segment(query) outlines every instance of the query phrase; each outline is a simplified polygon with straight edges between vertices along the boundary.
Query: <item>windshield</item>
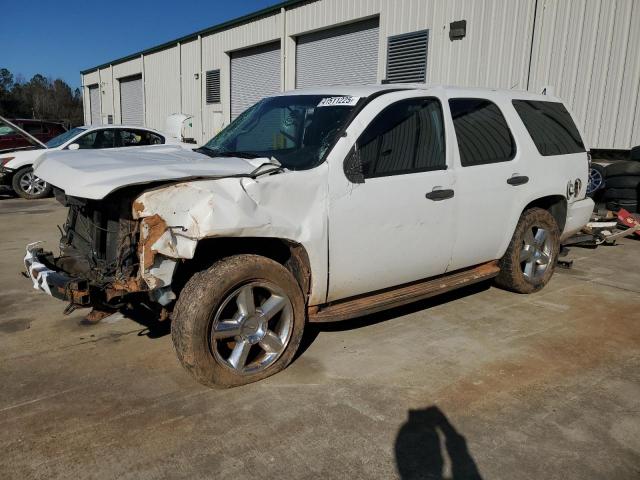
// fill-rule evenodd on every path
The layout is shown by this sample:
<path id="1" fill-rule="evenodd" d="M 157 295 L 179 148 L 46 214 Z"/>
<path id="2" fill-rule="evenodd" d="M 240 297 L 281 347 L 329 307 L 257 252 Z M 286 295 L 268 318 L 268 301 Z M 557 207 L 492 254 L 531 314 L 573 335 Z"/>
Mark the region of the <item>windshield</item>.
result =
<path id="1" fill-rule="evenodd" d="M 358 101 L 357 97 L 311 95 L 290 95 L 265 98 L 244 112 L 203 147 L 204 152 L 212 156 L 219 155 L 235 155 L 247 157 L 275 157 L 286 169 L 297 170 L 313 168 L 321 162 L 327 149 L 332 145 L 337 134 Z"/>
<path id="2" fill-rule="evenodd" d="M 47 148 L 54 148 L 58 147 L 77 135 L 85 131 L 85 129 L 76 127 L 69 130 L 49 140 L 46 144 Z"/>

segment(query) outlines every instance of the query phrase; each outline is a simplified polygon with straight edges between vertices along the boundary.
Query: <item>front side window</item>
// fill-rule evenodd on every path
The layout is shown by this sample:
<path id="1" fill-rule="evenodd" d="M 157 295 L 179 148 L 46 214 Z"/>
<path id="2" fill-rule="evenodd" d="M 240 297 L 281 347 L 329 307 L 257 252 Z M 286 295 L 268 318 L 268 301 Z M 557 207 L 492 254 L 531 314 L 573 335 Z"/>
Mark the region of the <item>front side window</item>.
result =
<path id="1" fill-rule="evenodd" d="M 562 103 L 557 102 L 514 100 L 513 105 L 524 124 L 540 154 L 544 156 L 561 155 L 586 152 L 585 148 L 577 128 L 570 115 Z"/>
<path id="2" fill-rule="evenodd" d="M 144 130 L 119 130 L 120 138 L 120 146 L 124 147 L 137 146 L 143 146 L 163 144 L 165 140 L 160 136 Z"/>
<path id="3" fill-rule="evenodd" d="M 114 130 L 107 130 L 103 129 L 91 132 L 81 137 L 75 142 L 79 145 L 80 149 L 96 149 L 115 148 L 115 134 Z"/>
<path id="4" fill-rule="evenodd" d="M 198 151 L 211 156 L 238 156 L 251 158 L 266 157 L 275 157 L 286 169 L 299 170 L 313 168 L 320 163 L 358 101 L 355 97 L 316 95 L 292 95 L 272 97 L 264 99 L 248 109 Z"/>
<path id="5" fill-rule="evenodd" d="M 516 145 L 507 123 L 499 108 L 493 103 L 485 99 L 463 98 L 449 99 L 450 107 L 457 139 L 462 167 L 474 166 L 509 161 L 514 158 L 516 151 Z"/>
<path id="6" fill-rule="evenodd" d="M 441 103 L 435 98 L 414 98 L 396 102 L 381 112 L 369 125 L 357 141 L 357 148 L 364 178 L 370 178 L 435 170 L 446 169 L 445 142 Z"/>

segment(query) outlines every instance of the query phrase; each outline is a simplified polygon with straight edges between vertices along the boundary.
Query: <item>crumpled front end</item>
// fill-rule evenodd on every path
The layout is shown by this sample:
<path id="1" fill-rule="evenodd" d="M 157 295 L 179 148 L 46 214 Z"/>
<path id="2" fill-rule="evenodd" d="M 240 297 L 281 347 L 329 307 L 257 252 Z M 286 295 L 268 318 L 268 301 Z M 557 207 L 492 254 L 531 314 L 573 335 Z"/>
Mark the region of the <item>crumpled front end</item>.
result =
<path id="1" fill-rule="evenodd" d="M 69 210 L 68 217 L 62 229 L 59 257 L 43 250 L 40 245 L 29 245 L 25 265 L 35 288 L 79 306 L 117 308 L 132 302 L 132 295 L 167 308 L 176 298 L 181 286 L 173 284 L 179 264 L 194 258 L 202 239 L 241 237 L 271 237 L 301 244 L 309 253 L 310 268 L 320 269 L 326 262 L 326 256 L 313 252 L 326 252 L 326 193 L 325 168 L 320 167 L 314 171 L 286 173 L 254 179 L 244 176 L 131 186 L 114 192 L 103 199 L 85 199 L 65 195 L 62 191 L 56 189 L 56 196 Z M 322 295 L 322 280 L 313 287 L 319 299 Z"/>
<path id="2" fill-rule="evenodd" d="M 45 251 L 39 242 L 28 244 L 24 264 L 35 288 L 55 297 L 65 300 L 76 306 L 118 306 L 126 294 L 147 290 L 143 283 L 137 280 L 139 264 L 137 253 L 139 222 L 133 219 L 131 211 L 131 195 L 125 192 L 100 201 L 69 197 L 57 190 L 56 198 L 69 209 L 66 222 L 61 228 L 60 253 L 57 257 L 51 251 Z"/>

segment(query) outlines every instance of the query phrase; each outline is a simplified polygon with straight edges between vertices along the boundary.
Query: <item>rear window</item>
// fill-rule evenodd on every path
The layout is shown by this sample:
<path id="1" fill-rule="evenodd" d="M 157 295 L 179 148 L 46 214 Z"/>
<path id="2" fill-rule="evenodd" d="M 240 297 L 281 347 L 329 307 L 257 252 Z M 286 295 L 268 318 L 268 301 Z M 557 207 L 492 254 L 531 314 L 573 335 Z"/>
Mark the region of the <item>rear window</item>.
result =
<path id="1" fill-rule="evenodd" d="M 497 105 L 485 99 L 467 98 L 457 98 L 449 100 L 450 107 L 459 148 L 461 163 L 463 167 L 474 166 L 509 161 L 514 158 L 516 151 L 516 146 L 512 135 L 505 119 Z"/>
<path id="2" fill-rule="evenodd" d="M 558 102 L 514 100 L 513 105 L 523 122 L 540 154 L 544 156 L 562 155 L 585 152 L 585 148 L 579 133 L 569 113 L 563 104 Z"/>

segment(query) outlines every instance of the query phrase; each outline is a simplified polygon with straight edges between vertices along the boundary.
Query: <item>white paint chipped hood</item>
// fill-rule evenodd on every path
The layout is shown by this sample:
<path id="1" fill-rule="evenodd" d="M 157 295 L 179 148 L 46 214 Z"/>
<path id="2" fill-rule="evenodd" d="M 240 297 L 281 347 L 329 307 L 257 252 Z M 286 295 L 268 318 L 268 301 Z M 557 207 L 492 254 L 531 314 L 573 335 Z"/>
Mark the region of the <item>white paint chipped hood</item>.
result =
<path id="1" fill-rule="evenodd" d="M 166 180 L 175 180 L 204 177 L 209 178 L 223 177 L 250 173 L 269 159 L 253 159 L 249 160 L 235 157 L 220 157 L 212 158 L 206 155 L 171 145 L 159 145 L 150 147 L 132 147 L 117 149 L 64 151 L 48 152 L 38 159 L 34 165 L 34 172 L 40 177 L 54 186 L 64 190 L 67 195 L 91 199 L 102 199 L 115 190 L 130 185 L 143 184 Z"/>

